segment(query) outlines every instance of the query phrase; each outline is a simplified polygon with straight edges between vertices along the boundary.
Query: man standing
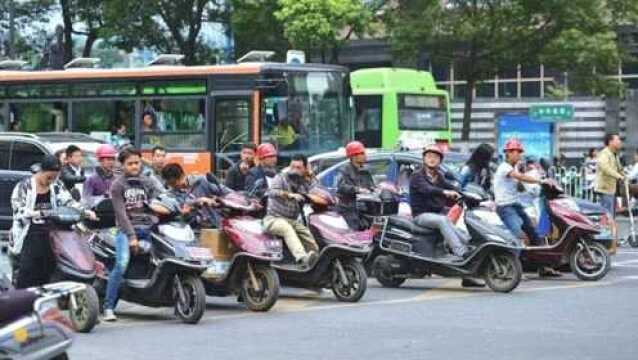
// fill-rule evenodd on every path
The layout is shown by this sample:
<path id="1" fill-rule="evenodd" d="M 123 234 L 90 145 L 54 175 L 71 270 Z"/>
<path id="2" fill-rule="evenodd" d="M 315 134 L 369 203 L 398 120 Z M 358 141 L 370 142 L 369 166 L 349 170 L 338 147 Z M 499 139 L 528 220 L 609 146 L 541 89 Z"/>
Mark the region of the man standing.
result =
<path id="1" fill-rule="evenodd" d="M 344 166 L 339 170 L 337 184 L 337 195 L 339 199 L 338 211 L 344 218 L 351 229 L 356 230 L 362 230 L 368 227 L 368 221 L 360 215 L 356 208 L 356 195 L 360 193 L 370 193 L 374 188 L 374 182 L 370 173 L 363 168 L 367 160 L 365 147 L 361 142 L 353 141 L 346 145 L 346 156 L 350 159 L 350 163 Z"/>
<path id="2" fill-rule="evenodd" d="M 62 167 L 60 175 L 61 180 L 67 191 L 69 191 L 75 201 L 81 201 L 82 185 L 86 179 L 82 167 L 83 157 L 82 150 L 75 145 L 69 145 L 65 151 L 66 157 L 66 164 Z"/>
<path id="3" fill-rule="evenodd" d="M 307 158 L 302 155 L 295 155 L 291 160 L 288 171 L 278 174 L 274 179 L 272 185 L 268 191 L 268 205 L 267 214 L 264 220 L 264 227 L 267 232 L 273 235 L 282 237 L 297 263 L 305 267 L 312 266 L 317 258 L 318 247 L 310 230 L 299 220 L 302 210 L 302 202 L 304 198 L 301 194 L 307 193 L 314 184 L 307 180 Z"/>
<path id="4" fill-rule="evenodd" d="M 225 181 L 225 185 L 231 189 L 237 191 L 241 191 L 245 190 L 245 183 L 246 177 L 249 171 L 254 165 L 255 150 L 256 146 L 252 143 L 244 143 L 240 153 L 240 161 L 232 166 L 227 173 Z"/>
<path id="5" fill-rule="evenodd" d="M 616 202 L 617 182 L 625 180 L 622 173 L 622 169 L 617 155 L 622 146 L 622 141 L 617 133 L 606 134 L 604 141 L 605 148 L 598 154 L 596 164 L 595 191 L 600 194 L 600 204 L 605 208 L 612 218 L 615 218 L 616 211 Z"/>

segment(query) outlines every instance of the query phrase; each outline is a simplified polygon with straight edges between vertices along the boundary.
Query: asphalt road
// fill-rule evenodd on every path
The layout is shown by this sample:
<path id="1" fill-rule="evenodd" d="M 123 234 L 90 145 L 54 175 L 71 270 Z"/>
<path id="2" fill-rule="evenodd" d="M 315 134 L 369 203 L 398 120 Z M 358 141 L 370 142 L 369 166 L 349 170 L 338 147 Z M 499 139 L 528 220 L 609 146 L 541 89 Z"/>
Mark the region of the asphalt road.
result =
<path id="1" fill-rule="evenodd" d="M 185 325 L 174 319 L 170 309 L 151 309 L 124 303 L 119 308 L 119 321 L 115 323 L 102 323 L 89 335 L 77 335 L 70 353 L 72 359 L 253 359 L 532 359 L 636 359 L 638 352 L 638 316 L 636 312 L 638 293 L 638 249 L 622 249 L 614 259 L 614 265 L 607 277 L 598 282 L 583 282 L 570 275 L 554 280 L 539 279 L 533 274 L 511 294 L 496 294 L 486 289 L 470 290 L 460 288 L 460 280 L 446 279 L 410 280 L 400 289 L 385 289 L 372 279 L 364 300 L 355 304 L 338 303 L 328 290 L 320 294 L 303 290 L 283 289 L 283 297 L 269 313 L 250 313 L 232 299 L 208 298 L 208 310 L 199 325 Z"/>

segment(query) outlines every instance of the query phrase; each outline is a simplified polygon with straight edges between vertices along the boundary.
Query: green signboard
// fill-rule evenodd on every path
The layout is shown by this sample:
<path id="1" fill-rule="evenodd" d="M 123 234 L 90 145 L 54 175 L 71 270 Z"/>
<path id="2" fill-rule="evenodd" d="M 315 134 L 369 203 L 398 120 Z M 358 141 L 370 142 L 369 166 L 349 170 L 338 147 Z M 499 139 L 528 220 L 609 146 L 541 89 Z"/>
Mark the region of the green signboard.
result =
<path id="1" fill-rule="evenodd" d="M 531 105 L 529 109 L 528 115 L 533 119 L 539 121 L 559 121 L 564 122 L 573 120 L 574 114 L 574 110 L 573 105 L 569 104 L 552 104 L 550 105 Z"/>

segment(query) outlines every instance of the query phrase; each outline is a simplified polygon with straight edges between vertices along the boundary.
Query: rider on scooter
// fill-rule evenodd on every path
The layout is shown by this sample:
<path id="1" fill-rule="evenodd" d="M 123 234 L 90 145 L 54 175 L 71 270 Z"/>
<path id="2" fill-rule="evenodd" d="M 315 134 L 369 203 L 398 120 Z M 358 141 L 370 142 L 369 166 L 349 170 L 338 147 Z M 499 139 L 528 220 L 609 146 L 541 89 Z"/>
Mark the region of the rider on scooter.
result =
<path id="1" fill-rule="evenodd" d="M 526 235 L 530 242 L 530 245 L 537 246 L 543 245 L 543 241 L 538 234 L 532 221 L 525 211 L 523 206 L 520 201 L 518 188 L 519 182 L 531 184 L 539 184 L 543 182 L 539 179 L 519 172 L 515 167 L 521 159 L 524 149 L 520 141 L 515 138 L 511 138 L 504 145 L 505 161 L 500 164 L 494 176 L 494 193 L 497 213 L 505 225 L 517 238 L 523 239 Z M 539 274 L 543 276 L 561 276 L 559 273 L 550 268 L 539 269 Z"/>
<path id="2" fill-rule="evenodd" d="M 360 141 L 352 141 L 346 145 L 346 156 L 350 159 L 350 163 L 339 169 L 337 184 L 337 195 L 339 199 L 338 211 L 344 218 L 351 229 L 356 230 L 362 230 L 369 227 L 369 221 L 358 212 L 356 206 L 356 195 L 369 193 L 374 189 L 375 185 L 371 174 L 363 169 L 367 160 L 365 147 Z"/>
<path id="3" fill-rule="evenodd" d="M 448 200 L 461 197 L 454 186 L 446 180 L 439 167 L 444 155 L 437 145 L 429 145 L 423 151 L 423 168 L 412 175 L 410 179 L 410 204 L 415 224 L 422 227 L 437 229 L 443 237 L 445 242 L 453 254 L 449 256 L 449 261 L 462 261 L 470 252 L 467 245 L 468 240 L 460 235 L 449 218 L 445 215 Z"/>
<path id="4" fill-rule="evenodd" d="M 95 154 L 100 165 L 96 169 L 94 174 L 88 177 L 84 185 L 82 198 L 85 203 L 90 206 L 94 206 L 102 199 L 109 196 L 111 185 L 114 179 L 114 174 L 115 160 L 117 156 L 117 151 L 113 145 L 107 144 L 102 144 L 97 149 Z"/>
<path id="5" fill-rule="evenodd" d="M 19 268 L 16 281 L 16 288 L 24 288 L 38 286 L 48 283 L 51 275 L 55 269 L 56 263 L 49 239 L 50 227 L 42 217 L 44 211 L 54 209 L 61 206 L 70 206 L 81 208 L 58 178 L 61 166 L 58 158 L 51 155 L 44 158 L 41 163 L 38 171 L 33 175 L 19 182 L 12 191 L 11 202 L 13 211 L 12 244 L 11 253 L 19 257 Z M 91 219 L 96 219 L 95 213 L 85 210 L 85 214 Z"/>
<path id="6" fill-rule="evenodd" d="M 135 226 L 147 225 L 148 219 L 144 214 L 148 202 L 157 195 L 157 190 L 149 177 L 141 176 L 142 164 L 140 151 L 129 146 L 119 153 L 118 159 L 122 166 L 123 174 L 115 179 L 111 187 L 111 197 L 117 225 L 119 229 L 115 237 L 116 259 L 114 268 L 110 272 L 107 285 L 104 307 L 104 321 L 117 321 L 114 311 L 118 297 L 119 287 L 128 266 L 130 255 L 129 247 L 135 252 L 139 249 L 139 240 L 149 236 Z"/>
<path id="7" fill-rule="evenodd" d="M 302 213 L 302 202 L 305 198 L 300 194 L 307 194 L 315 183 L 307 179 L 307 158 L 302 155 L 294 155 L 291 160 L 288 170 L 277 175 L 267 193 L 268 197 L 268 203 L 267 214 L 263 221 L 266 232 L 276 236 L 282 237 L 297 263 L 306 267 L 311 266 L 317 259 L 318 246 L 310 230 L 298 220 Z"/>
<path id="8" fill-rule="evenodd" d="M 276 175 L 277 156 L 278 154 L 276 148 L 271 143 L 262 143 L 257 148 L 256 154 L 258 161 L 257 165 L 251 168 L 245 178 L 245 189 L 250 192 L 259 199 L 265 199 L 265 194 L 269 187 L 268 180 Z M 261 202 L 263 206 L 266 204 L 265 200 Z"/>

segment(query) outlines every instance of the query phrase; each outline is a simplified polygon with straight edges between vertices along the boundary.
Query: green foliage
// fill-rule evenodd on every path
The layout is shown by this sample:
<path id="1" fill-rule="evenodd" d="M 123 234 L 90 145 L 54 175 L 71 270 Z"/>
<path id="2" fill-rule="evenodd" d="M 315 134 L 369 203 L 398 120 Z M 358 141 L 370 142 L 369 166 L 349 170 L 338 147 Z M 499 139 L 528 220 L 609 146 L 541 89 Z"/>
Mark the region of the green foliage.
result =
<path id="1" fill-rule="evenodd" d="M 271 50 L 277 52 L 274 60 L 285 61 L 285 53 L 289 48 L 288 40 L 284 36 L 284 28 L 282 24 L 275 16 L 275 12 L 279 9 L 278 0 L 233 0 L 232 5 L 231 26 L 233 30 L 236 57 L 239 57 L 252 50 Z"/>

